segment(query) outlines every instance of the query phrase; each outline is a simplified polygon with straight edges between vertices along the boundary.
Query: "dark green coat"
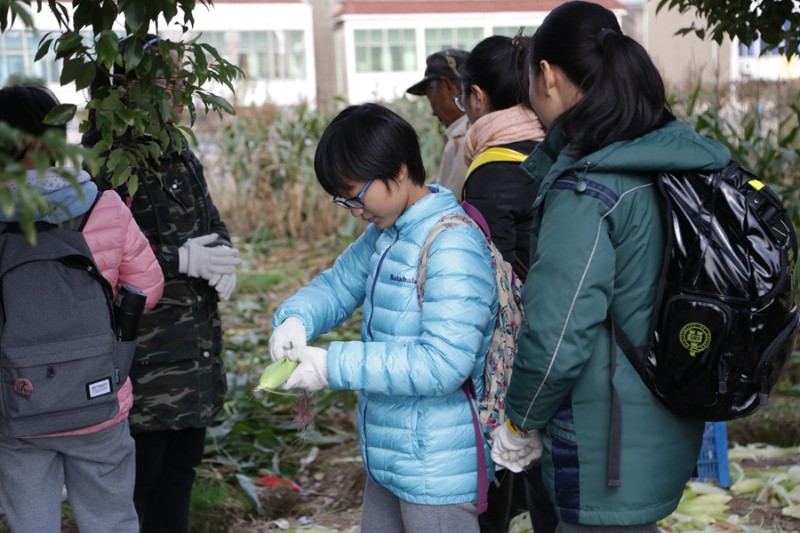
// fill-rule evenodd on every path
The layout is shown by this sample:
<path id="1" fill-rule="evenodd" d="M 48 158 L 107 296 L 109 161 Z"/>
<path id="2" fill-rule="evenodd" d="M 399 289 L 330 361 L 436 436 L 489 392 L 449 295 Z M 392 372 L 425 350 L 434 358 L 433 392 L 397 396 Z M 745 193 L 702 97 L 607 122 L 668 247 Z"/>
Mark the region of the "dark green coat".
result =
<path id="1" fill-rule="evenodd" d="M 730 159 L 728 150 L 676 121 L 635 140 L 615 143 L 578 160 L 559 141 L 560 135 L 551 133 L 522 165 L 540 185 L 532 228 L 531 267 L 522 295 L 529 326 L 522 332 L 506 404 L 507 414 L 516 425 L 543 430 L 545 448 L 543 458 L 544 481 L 563 521 L 588 525 L 634 525 L 655 521 L 670 514 L 676 507 L 697 460 L 701 444 L 704 421 L 675 417 L 650 392 L 619 349 L 615 383 L 622 407 L 621 458 L 621 486 L 609 488 L 607 464 L 611 403 L 609 334 L 603 325 L 608 309 L 635 344 L 644 344 L 652 314 L 664 247 L 663 229 L 654 178 L 658 170 L 721 169 Z"/>
<path id="2" fill-rule="evenodd" d="M 209 425 L 223 404 L 226 388 L 226 379 L 222 358 L 222 331 L 216 290 L 201 278 L 191 278 L 178 272 L 178 249 L 187 239 L 211 233 L 220 234 L 219 242 L 231 245 L 229 233 L 210 197 L 202 166 L 188 147 L 180 153 L 174 149 L 163 152 L 159 172 L 160 178 L 152 173 L 139 174 L 138 189 L 131 199 L 124 190 L 118 191 L 129 204 L 134 217 L 153 248 L 164 274 L 165 282 L 163 297 L 155 307 L 142 318 L 139 342 L 131 375 L 133 383 L 134 403 L 129 419 L 132 432 L 156 431 L 205 427 Z M 106 179 L 99 179 L 100 188 L 110 188 L 110 183 Z"/>

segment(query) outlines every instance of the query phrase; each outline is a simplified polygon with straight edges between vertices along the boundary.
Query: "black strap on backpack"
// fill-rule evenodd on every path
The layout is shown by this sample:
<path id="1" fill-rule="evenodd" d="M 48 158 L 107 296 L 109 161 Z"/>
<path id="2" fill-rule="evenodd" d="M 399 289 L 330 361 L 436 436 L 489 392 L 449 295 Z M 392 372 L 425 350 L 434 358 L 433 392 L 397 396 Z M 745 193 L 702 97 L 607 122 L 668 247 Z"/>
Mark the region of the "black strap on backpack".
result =
<path id="1" fill-rule="evenodd" d="M 610 381 L 612 397 L 609 431 L 609 438 L 607 462 L 607 486 L 612 487 L 617 487 L 621 485 L 620 474 L 621 452 L 622 416 L 621 404 L 618 393 L 614 384 L 614 378 L 617 366 L 617 346 L 621 347 L 628 359 L 637 371 L 641 370 L 639 364 L 640 360 L 638 355 L 640 351 L 635 348 L 628 337 L 609 312 L 604 323 L 610 335 Z"/>
<path id="2" fill-rule="evenodd" d="M 108 296 L 109 310 L 111 315 L 112 325 L 114 327 L 113 296 L 113 290 L 109 283 L 102 274 L 94 261 L 92 265 L 85 265 L 85 261 L 81 260 L 81 266 L 90 266 L 93 268 L 87 269 L 88 273 L 99 282 Z M 68 228 L 82 233 L 95 207 L 102 196 L 103 192 L 98 190 L 92 203 L 84 214 L 79 217 L 75 217 L 65 222 L 64 226 Z M 57 226 L 43 222 L 37 224 L 37 231 L 42 230 L 52 229 Z M 41 229 L 39 224 L 42 224 Z"/>
<path id="3" fill-rule="evenodd" d="M 116 331 L 115 315 L 113 305 L 113 290 L 110 284 L 102 274 L 95 261 L 93 267 L 89 273 L 99 282 L 107 296 L 106 300 L 109 308 L 112 328 Z M 98 190 L 94 201 L 80 219 L 76 218 L 72 220 L 79 220 L 76 230 L 82 233 L 95 207 L 102 196 L 103 192 Z"/>
<path id="4" fill-rule="evenodd" d="M 621 406 L 618 393 L 613 381 L 616 369 L 616 347 L 615 330 L 612 317 L 608 314 L 606 320 L 606 325 L 610 333 L 610 379 L 612 399 L 611 406 L 608 449 L 607 462 L 607 485 L 610 487 L 617 487 L 621 485 L 620 476 L 621 448 L 622 418 Z"/>
<path id="5" fill-rule="evenodd" d="M 77 230 L 82 232 L 90 217 L 95 207 L 99 201 L 102 196 L 103 192 L 98 190 L 95 198 L 89 208 L 84 214 L 80 220 L 80 224 L 78 225 Z"/>

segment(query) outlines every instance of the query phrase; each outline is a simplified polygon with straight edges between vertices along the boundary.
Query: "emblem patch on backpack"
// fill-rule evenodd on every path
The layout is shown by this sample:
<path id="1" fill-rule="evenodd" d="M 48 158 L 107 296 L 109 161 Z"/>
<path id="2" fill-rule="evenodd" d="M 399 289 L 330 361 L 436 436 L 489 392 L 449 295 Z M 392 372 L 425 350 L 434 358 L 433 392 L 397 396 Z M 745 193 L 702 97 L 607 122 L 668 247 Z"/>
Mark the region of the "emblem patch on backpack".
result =
<path id="1" fill-rule="evenodd" d="M 697 353 L 706 350 L 710 344 L 712 335 L 708 327 L 700 323 L 694 322 L 690 322 L 681 328 L 679 335 L 681 344 L 688 352 L 691 357 L 695 357 Z"/>

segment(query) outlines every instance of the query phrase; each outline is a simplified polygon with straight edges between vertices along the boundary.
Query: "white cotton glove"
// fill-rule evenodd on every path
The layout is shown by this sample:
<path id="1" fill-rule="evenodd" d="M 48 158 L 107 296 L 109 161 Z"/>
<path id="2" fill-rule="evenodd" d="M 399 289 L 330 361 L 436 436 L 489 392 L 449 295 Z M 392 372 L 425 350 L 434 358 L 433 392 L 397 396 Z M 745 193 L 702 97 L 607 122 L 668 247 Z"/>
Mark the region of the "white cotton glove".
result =
<path id="1" fill-rule="evenodd" d="M 218 240 L 219 235 L 213 233 L 189 239 L 178 249 L 179 257 L 179 272 L 189 276 L 209 280 L 216 274 L 226 274 L 235 273 L 237 267 L 242 261 L 238 258 L 239 252 L 234 248 L 227 246 L 208 246 Z"/>
<path id="2" fill-rule="evenodd" d="M 236 285 L 237 278 L 235 272 L 228 274 L 214 274 L 209 280 L 209 285 L 215 288 L 221 300 L 228 300 L 230 297 Z"/>
<path id="3" fill-rule="evenodd" d="M 492 444 L 491 457 L 496 464 L 502 466 L 515 473 L 522 471 L 541 458 L 543 447 L 541 436 L 539 430 L 528 430 L 526 434 L 522 435 L 517 434 L 509 425 L 507 419 L 507 423 L 497 427 L 492 433 Z"/>
<path id="4" fill-rule="evenodd" d="M 298 360 L 297 350 L 306 347 L 307 337 L 307 333 L 304 325 L 302 321 L 295 317 L 289 317 L 273 330 L 273 333 L 269 340 L 269 349 L 271 358 L 274 362 L 285 357 L 294 360 Z"/>
<path id="5" fill-rule="evenodd" d="M 287 390 L 299 388 L 309 391 L 314 391 L 322 389 L 328 386 L 327 361 L 327 350 L 320 348 L 307 346 L 294 351 L 297 355 L 297 359 L 300 363 L 283 386 L 282 389 Z"/>

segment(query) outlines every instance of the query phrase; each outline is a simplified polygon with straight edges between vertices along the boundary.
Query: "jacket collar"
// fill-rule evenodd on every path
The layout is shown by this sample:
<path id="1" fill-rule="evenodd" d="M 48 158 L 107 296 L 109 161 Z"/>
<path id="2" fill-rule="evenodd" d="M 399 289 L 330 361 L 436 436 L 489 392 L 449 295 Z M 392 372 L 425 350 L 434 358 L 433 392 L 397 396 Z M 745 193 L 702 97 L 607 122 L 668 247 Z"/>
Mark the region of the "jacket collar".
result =
<path id="1" fill-rule="evenodd" d="M 457 138 L 462 137 L 466 134 L 468 125 L 468 118 L 466 114 L 464 114 L 448 126 L 445 130 L 445 136 L 449 139 Z"/>
<path id="2" fill-rule="evenodd" d="M 452 212 L 458 208 L 458 202 L 450 190 L 435 184 L 426 185 L 430 192 L 409 207 L 397 220 L 394 225 L 385 231 L 390 232 L 396 232 L 406 235 L 412 235 L 417 229 L 426 228 L 422 236 L 423 240 L 432 226 L 446 214 Z"/>

